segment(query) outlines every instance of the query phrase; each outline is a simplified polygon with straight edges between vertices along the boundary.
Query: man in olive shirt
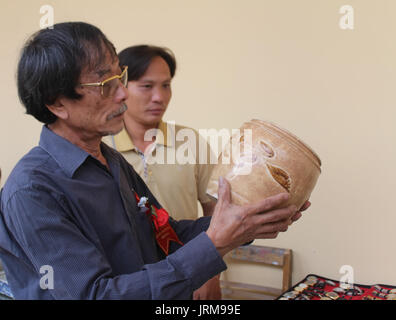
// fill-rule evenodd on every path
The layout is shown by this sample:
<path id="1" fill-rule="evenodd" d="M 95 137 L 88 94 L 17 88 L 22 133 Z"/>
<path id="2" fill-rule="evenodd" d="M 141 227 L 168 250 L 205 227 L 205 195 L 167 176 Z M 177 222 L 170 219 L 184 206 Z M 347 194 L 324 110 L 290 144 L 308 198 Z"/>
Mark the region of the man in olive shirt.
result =
<path id="1" fill-rule="evenodd" d="M 163 122 L 162 119 L 172 95 L 171 82 L 176 72 L 176 61 L 172 53 L 168 49 L 152 46 L 140 45 L 127 48 L 119 53 L 120 64 L 128 66 L 128 72 L 129 80 L 128 85 L 129 97 L 126 102 L 128 106 L 124 119 L 125 129 L 116 136 L 106 138 L 105 141 L 123 154 L 126 159 L 130 162 L 162 205 L 174 219 L 196 219 L 198 215 L 197 199 L 202 206 L 204 216 L 211 215 L 215 203 L 209 199 L 206 193 L 206 189 L 212 168 L 206 156 L 203 162 L 199 158 L 199 147 L 204 147 L 208 156 L 210 152 L 210 148 L 200 135 L 193 129 L 170 123 Z M 181 146 L 190 142 L 188 149 L 188 159 L 181 157 Z"/>
<path id="2" fill-rule="evenodd" d="M 148 186 L 157 199 L 175 220 L 190 219 L 196 219 L 198 216 L 198 200 L 203 209 L 203 215 L 207 216 L 211 215 L 215 202 L 209 198 L 206 192 L 207 185 L 211 174 L 213 165 L 203 163 L 199 163 L 198 144 L 200 143 L 207 151 L 210 150 L 206 141 L 193 129 L 169 122 L 164 122 L 160 120 L 152 134 L 155 135 L 155 143 L 153 143 L 143 151 L 134 144 L 128 131 L 125 129 L 115 136 L 107 136 L 102 140 L 123 154 L 126 159 L 134 168 Z M 196 148 L 190 150 L 191 155 L 190 159 L 180 158 L 181 151 L 180 147 L 187 143 L 175 138 L 187 132 L 196 145 Z M 131 111 L 129 116 L 134 117 Z M 133 131 L 134 125 L 131 126 Z"/>
<path id="3" fill-rule="evenodd" d="M 212 168 L 209 163 L 210 147 L 195 130 L 182 126 L 163 122 L 162 118 L 166 110 L 172 95 L 171 82 L 176 72 L 176 61 L 172 52 L 165 48 L 146 45 L 128 47 L 119 53 L 120 65 L 128 66 L 128 86 L 129 96 L 126 102 L 128 108 L 124 118 L 125 129 L 116 136 L 107 137 L 103 140 L 123 154 L 148 186 L 159 202 L 175 220 L 190 219 L 196 219 L 198 215 L 198 200 L 202 207 L 204 216 L 210 216 L 216 203 L 207 196 L 206 191 Z M 194 293 L 194 299 L 221 299 L 219 274 Z M 204 146 L 206 156 L 202 162 L 199 153 Z"/>

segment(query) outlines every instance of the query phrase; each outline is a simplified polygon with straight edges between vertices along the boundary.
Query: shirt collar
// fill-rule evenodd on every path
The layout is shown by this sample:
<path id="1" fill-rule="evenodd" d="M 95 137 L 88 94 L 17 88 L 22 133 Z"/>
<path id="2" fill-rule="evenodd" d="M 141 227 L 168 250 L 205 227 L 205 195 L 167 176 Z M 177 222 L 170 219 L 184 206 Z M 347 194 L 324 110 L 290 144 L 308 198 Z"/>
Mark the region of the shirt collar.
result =
<path id="1" fill-rule="evenodd" d="M 47 152 L 54 159 L 67 175 L 71 178 L 76 170 L 79 168 L 89 155 L 88 153 L 77 146 L 73 144 L 64 138 L 58 135 L 45 126 L 43 126 L 40 138 L 39 146 Z"/>
<path id="2" fill-rule="evenodd" d="M 130 151 L 136 149 L 136 148 L 127 132 L 125 128 L 120 132 L 120 133 L 114 136 L 113 135 L 113 139 L 114 147 L 117 151 L 122 152 Z M 160 135 L 156 134 L 156 144 L 161 144 L 165 146 L 170 146 L 172 141 L 168 141 L 167 136 L 167 123 L 161 120 L 159 123 L 157 131 L 158 133 L 158 130 L 162 132 L 162 135 Z"/>

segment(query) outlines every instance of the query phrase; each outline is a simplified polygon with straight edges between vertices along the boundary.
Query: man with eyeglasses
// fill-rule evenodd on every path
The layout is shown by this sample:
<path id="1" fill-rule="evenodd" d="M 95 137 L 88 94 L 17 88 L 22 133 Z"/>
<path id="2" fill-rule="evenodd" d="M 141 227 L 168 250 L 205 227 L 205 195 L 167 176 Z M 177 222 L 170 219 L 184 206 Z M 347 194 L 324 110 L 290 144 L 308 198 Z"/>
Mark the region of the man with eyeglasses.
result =
<path id="1" fill-rule="evenodd" d="M 224 179 L 220 179 L 219 198 L 212 217 L 204 217 L 197 220 L 176 221 L 170 218 L 135 171 L 120 154 L 100 141 L 103 136 L 120 132 L 123 127 L 123 116 L 128 92 L 125 86 L 127 82 L 127 70 L 121 68 L 113 45 L 98 28 L 85 23 L 74 22 L 56 24 L 53 29 L 40 30 L 29 39 L 22 50 L 17 75 L 19 96 L 28 113 L 44 124 L 38 145 L 25 155 L 14 168 L 1 192 L 0 213 L 0 256 L 13 294 L 16 299 L 190 299 L 194 290 L 227 267 L 221 257 L 234 248 L 257 238 L 274 238 L 302 215 L 294 206 L 285 207 L 288 194 L 280 194 L 247 206 L 236 206 L 231 203 L 230 186 Z"/>

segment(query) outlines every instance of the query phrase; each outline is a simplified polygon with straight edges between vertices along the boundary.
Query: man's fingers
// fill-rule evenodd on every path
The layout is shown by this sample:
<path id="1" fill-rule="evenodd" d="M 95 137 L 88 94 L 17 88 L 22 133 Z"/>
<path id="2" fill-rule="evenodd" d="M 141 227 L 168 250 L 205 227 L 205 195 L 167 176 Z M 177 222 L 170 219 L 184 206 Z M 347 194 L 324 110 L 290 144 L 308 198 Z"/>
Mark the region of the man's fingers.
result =
<path id="1" fill-rule="evenodd" d="M 297 210 L 296 206 L 295 205 L 291 205 L 291 206 L 284 208 L 273 210 L 262 214 L 258 214 L 251 218 L 255 219 L 253 220 L 256 225 L 262 225 L 276 222 L 280 221 L 289 220 L 292 216 L 296 214 Z"/>
<path id="2" fill-rule="evenodd" d="M 218 183 L 219 187 L 218 188 L 218 202 L 222 202 L 229 203 L 231 202 L 231 189 L 230 185 L 226 179 L 222 177 L 220 177 Z"/>
<path id="3" fill-rule="evenodd" d="M 291 217 L 291 221 L 294 222 L 301 218 L 302 214 L 299 210 L 298 212 Z"/>
<path id="4" fill-rule="evenodd" d="M 274 239 L 278 236 L 279 232 L 271 232 L 269 233 L 262 233 L 257 236 L 256 239 Z"/>
<path id="5" fill-rule="evenodd" d="M 256 233 L 257 234 L 267 233 L 280 232 L 286 232 L 289 226 L 289 219 L 284 219 L 286 220 L 283 220 L 271 223 L 264 224 L 257 228 Z"/>
<path id="6" fill-rule="evenodd" d="M 260 213 L 265 212 L 280 206 L 281 205 L 286 203 L 289 198 L 289 194 L 287 193 L 279 193 L 279 194 L 269 197 L 263 200 L 257 202 L 248 206 L 248 213 L 251 214 Z"/>
<path id="7" fill-rule="evenodd" d="M 304 211 L 308 209 L 311 205 L 311 202 L 307 200 L 300 209 L 299 211 Z"/>

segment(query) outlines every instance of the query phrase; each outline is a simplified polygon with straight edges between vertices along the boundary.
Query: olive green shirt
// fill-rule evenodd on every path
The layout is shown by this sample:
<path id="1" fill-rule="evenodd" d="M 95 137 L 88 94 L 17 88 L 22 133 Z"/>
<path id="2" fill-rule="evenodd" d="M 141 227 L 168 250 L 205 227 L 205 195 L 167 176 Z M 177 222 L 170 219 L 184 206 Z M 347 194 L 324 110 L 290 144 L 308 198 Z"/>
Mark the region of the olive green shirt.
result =
<path id="1" fill-rule="evenodd" d="M 209 162 L 210 148 L 206 141 L 200 136 L 196 130 L 169 122 L 160 122 L 158 129 L 154 129 L 151 133 L 155 137 L 155 141 L 143 152 L 137 149 L 125 129 L 115 136 L 104 137 L 103 141 L 123 154 L 126 159 L 134 168 L 136 172 L 140 175 L 159 202 L 175 220 L 188 219 L 196 219 L 198 215 L 198 201 L 205 204 L 211 200 L 206 193 L 207 186 L 213 167 Z"/>

